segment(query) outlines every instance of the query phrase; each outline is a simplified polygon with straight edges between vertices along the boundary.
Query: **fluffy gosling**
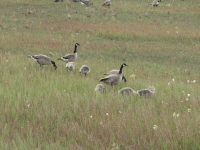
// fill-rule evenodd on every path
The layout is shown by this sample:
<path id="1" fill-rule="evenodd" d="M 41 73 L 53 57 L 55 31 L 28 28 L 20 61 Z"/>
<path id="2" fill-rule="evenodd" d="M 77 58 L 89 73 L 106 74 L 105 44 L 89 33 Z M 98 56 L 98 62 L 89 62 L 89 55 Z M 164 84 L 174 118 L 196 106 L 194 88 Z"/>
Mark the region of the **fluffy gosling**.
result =
<path id="1" fill-rule="evenodd" d="M 106 91 L 105 86 L 102 84 L 97 84 L 95 88 L 95 91 L 100 91 L 98 92 L 105 93 Z"/>
<path id="2" fill-rule="evenodd" d="M 145 89 L 139 90 L 137 92 L 139 96 L 144 96 L 145 98 L 149 98 L 150 97 L 154 94 L 155 94 L 156 91 L 154 86 L 151 86 Z"/>
<path id="3" fill-rule="evenodd" d="M 84 74 L 85 76 L 90 72 L 90 68 L 86 65 L 82 65 L 79 71 L 80 74 Z"/>
<path id="4" fill-rule="evenodd" d="M 124 96 L 125 95 L 136 95 L 137 93 L 137 92 L 133 90 L 133 89 L 129 87 L 126 87 L 121 89 L 117 92 L 120 94 Z"/>
<path id="5" fill-rule="evenodd" d="M 70 71 L 74 71 L 75 67 L 75 63 L 73 62 L 68 62 L 66 65 L 67 70 Z"/>

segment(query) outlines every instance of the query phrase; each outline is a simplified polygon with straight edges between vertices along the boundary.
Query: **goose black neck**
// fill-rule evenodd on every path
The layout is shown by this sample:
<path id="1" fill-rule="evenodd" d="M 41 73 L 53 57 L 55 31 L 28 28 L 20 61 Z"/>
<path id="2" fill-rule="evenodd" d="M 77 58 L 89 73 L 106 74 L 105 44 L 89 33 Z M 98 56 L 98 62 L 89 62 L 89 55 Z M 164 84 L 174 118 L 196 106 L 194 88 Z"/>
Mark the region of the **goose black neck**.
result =
<path id="1" fill-rule="evenodd" d="M 119 71 L 119 74 L 123 73 L 122 72 L 122 70 L 124 66 L 122 64 Z"/>
<path id="2" fill-rule="evenodd" d="M 75 44 L 74 54 L 75 53 L 77 52 L 77 45 Z"/>
<path id="3" fill-rule="evenodd" d="M 54 61 L 51 61 L 51 62 L 53 65 L 56 71 L 57 67 Z"/>

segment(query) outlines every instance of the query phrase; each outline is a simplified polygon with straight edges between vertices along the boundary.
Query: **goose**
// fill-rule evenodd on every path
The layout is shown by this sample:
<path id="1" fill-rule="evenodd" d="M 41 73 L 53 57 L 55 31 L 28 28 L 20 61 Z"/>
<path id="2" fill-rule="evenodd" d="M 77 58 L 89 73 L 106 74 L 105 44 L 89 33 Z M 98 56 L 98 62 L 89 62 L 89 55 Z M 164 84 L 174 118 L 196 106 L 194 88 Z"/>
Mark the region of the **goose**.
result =
<path id="1" fill-rule="evenodd" d="M 151 4 L 149 5 L 156 6 L 156 7 L 160 4 L 158 3 L 162 1 L 159 0 L 153 0 Z"/>
<path id="2" fill-rule="evenodd" d="M 85 76 L 90 72 L 90 68 L 86 65 L 82 65 L 79 71 L 81 75 L 82 74 L 85 74 Z"/>
<path id="3" fill-rule="evenodd" d="M 66 65 L 67 70 L 69 71 L 73 71 L 75 68 L 75 63 L 73 62 L 68 62 Z"/>
<path id="4" fill-rule="evenodd" d="M 103 82 L 107 84 L 110 84 L 112 88 L 113 86 L 114 85 L 115 85 L 121 82 L 122 81 L 123 73 L 122 75 L 122 70 L 124 66 L 128 66 L 124 63 L 123 63 L 120 68 L 119 72 L 116 74 L 111 74 L 99 80 L 99 82 Z"/>
<path id="5" fill-rule="evenodd" d="M 70 54 L 68 54 L 60 58 L 58 58 L 58 60 L 62 60 L 66 62 L 72 62 L 76 60 L 77 58 L 77 47 L 81 44 L 77 43 L 75 45 L 74 53 Z"/>
<path id="6" fill-rule="evenodd" d="M 155 87 L 151 86 L 145 89 L 139 90 L 137 92 L 139 96 L 144 96 L 146 98 L 151 97 L 155 92 Z"/>
<path id="7" fill-rule="evenodd" d="M 40 64 L 40 66 L 45 65 L 49 65 L 53 64 L 53 65 L 55 69 L 55 71 L 57 67 L 54 61 L 51 60 L 48 56 L 41 54 L 37 55 L 31 55 L 33 56 L 29 55 L 28 57 L 34 60 Z"/>
<path id="8" fill-rule="evenodd" d="M 120 72 L 118 71 L 120 70 L 114 69 L 105 74 L 104 75 L 117 74 Z M 125 77 L 123 72 L 122 71 L 123 76 L 122 77 L 122 81 L 123 79 L 125 83 L 127 81 Z"/>
<path id="9" fill-rule="evenodd" d="M 124 95 L 136 95 L 137 93 L 137 92 L 133 90 L 133 89 L 129 87 L 127 87 L 120 89 L 118 92 L 119 94 Z"/>
<path id="10" fill-rule="evenodd" d="M 106 0 L 103 4 L 102 6 L 110 6 L 111 5 L 111 1 L 110 0 Z"/>
<path id="11" fill-rule="evenodd" d="M 72 2 L 80 2 L 80 0 L 72 0 Z"/>
<path id="12" fill-rule="evenodd" d="M 84 5 L 88 6 L 93 4 L 93 3 L 89 1 L 91 0 L 86 0 L 84 1 L 80 0 L 80 2 L 83 6 Z"/>
<path id="13" fill-rule="evenodd" d="M 100 91 L 98 92 L 105 93 L 106 91 L 105 86 L 102 84 L 97 84 L 95 88 L 95 91 Z"/>

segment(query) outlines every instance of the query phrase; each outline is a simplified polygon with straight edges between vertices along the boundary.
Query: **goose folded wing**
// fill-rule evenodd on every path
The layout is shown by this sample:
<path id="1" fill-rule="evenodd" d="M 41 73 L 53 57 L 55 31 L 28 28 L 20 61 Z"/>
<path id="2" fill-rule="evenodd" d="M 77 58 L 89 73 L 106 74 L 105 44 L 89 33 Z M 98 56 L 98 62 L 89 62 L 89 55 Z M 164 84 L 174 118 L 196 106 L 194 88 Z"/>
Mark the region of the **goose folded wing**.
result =
<path id="1" fill-rule="evenodd" d="M 68 54 L 64 56 L 63 59 L 68 59 L 74 56 L 73 54 Z"/>

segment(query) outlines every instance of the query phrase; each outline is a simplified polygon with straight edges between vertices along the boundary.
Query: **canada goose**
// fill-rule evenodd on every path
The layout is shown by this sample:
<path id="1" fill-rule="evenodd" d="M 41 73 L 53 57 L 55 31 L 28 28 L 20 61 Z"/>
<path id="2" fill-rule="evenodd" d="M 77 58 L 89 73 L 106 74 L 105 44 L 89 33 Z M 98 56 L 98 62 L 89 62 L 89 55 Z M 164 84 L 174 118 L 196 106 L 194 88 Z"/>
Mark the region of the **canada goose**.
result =
<path id="1" fill-rule="evenodd" d="M 110 0 L 106 0 L 103 4 L 102 6 L 110 6 L 111 5 L 111 1 Z"/>
<path id="2" fill-rule="evenodd" d="M 105 93 L 106 91 L 105 86 L 102 84 L 97 84 L 95 88 L 95 91 L 100 91 L 98 92 Z"/>
<path id="3" fill-rule="evenodd" d="M 86 0 L 84 1 L 80 0 L 80 2 L 83 6 L 84 5 L 88 6 L 93 4 L 93 3 L 89 1 L 91 0 Z"/>
<path id="4" fill-rule="evenodd" d="M 147 98 L 151 96 L 155 93 L 155 87 L 151 86 L 146 89 L 138 90 L 137 92 L 139 96 L 145 96 L 143 97 Z"/>
<path id="5" fill-rule="evenodd" d="M 34 56 L 29 55 L 28 57 L 29 57 L 34 60 L 38 62 L 40 65 L 40 66 L 44 65 L 48 65 L 53 64 L 53 65 L 55 69 L 55 71 L 57 67 L 54 61 L 51 61 L 49 57 L 45 55 L 41 54 L 37 55 L 32 55 Z"/>
<path id="6" fill-rule="evenodd" d="M 76 60 L 77 58 L 77 47 L 81 44 L 77 43 L 75 45 L 74 53 L 72 54 L 68 54 L 60 58 L 58 58 L 58 60 L 62 60 L 66 62 L 72 62 Z"/>
<path id="7" fill-rule="evenodd" d="M 82 65 L 79 71 L 81 75 L 82 74 L 85 74 L 85 76 L 90 72 L 90 68 L 86 65 Z"/>
<path id="8" fill-rule="evenodd" d="M 156 6 L 156 8 L 159 4 L 160 0 L 153 0 L 151 4 L 149 5 Z"/>
<path id="9" fill-rule="evenodd" d="M 80 2 L 80 0 L 72 0 L 72 2 Z"/>
<path id="10" fill-rule="evenodd" d="M 111 74 L 101 79 L 100 78 L 100 82 L 104 82 L 104 83 L 112 85 L 111 86 L 112 88 L 114 84 L 115 85 L 121 82 L 122 81 L 123 73 L 122 75 L 122 70 L 124 66 L 128 66 L 124 63 L 123 63 L 120 68 L 119 72 L 116 74 Z"/>
<path id="11" fill-rule="evenodd" d="M 68 62 L 66 65 L 67 70 L 69 71 L 73 71 L 75 68 L 75 63 L 73 62 Z"/>
<path id="12" fill-rule="evenodd" d="M 117 74 L 120 72 L 118 71 L 120 70 L 114 69 L 105 74 L 104 75 Z M 127 81 L 125 77 L 123 72 L 122 71 L 123 76 L 122 77 L 122 81 L 123 79 L 125 83 Z"/>
<path id="13" fill-rule="evenodd" d="M 119 94 L 124 95 L 136 95 L 137 93 L 137 92 L 133 90 L 133 89 L 129 87 L 127 87 L 120 89 L 118 92 Z"/>

